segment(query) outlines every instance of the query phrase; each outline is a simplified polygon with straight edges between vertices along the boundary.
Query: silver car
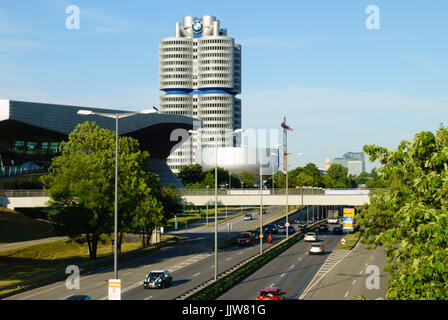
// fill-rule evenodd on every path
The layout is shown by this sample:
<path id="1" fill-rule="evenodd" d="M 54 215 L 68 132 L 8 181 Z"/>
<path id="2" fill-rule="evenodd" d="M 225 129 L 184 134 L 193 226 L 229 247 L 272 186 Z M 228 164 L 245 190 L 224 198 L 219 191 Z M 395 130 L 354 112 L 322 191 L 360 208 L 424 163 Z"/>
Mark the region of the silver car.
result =
<path id="1" fill-rule="evenodd" d="M 251 214 L 245 214 L 243 218 L 243 220 L 252 220 L 253 218 Z"/>

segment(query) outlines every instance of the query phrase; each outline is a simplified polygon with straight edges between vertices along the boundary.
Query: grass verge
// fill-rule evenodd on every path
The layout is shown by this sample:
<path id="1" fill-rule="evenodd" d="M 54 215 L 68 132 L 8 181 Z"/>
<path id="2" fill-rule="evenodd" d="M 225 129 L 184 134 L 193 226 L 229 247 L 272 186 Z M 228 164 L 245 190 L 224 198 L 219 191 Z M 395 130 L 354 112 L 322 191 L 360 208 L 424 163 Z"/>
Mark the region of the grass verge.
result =
<path id="1" fill-rule="evenodd" d="M 359 232 L 355 232 L 357 233 L 348 234 L 344 236 L 345 240 L 346 240 L 346 244 L 344 245 L 341 243 L 340 242 L 336 248 L 336 250 L 350 250 L 354 248 L 358 242 L 361 236 L 361 233 Z"/>
<path id="2" fill-rule="evenodd" d="M 101 242 L 98 246 L 98 257 L 96 261 L 90 261 L 86 244 L 82 244 L 74 240 L 63 240 L 8 250 L 0 251 L 0 287 L 4 287 L 0 292 L 0 298 L 65 279 L 67 276 L 65 270 L 68 265 L 76 265 L 80 268 L 81 274 L 105 266 L 111 266 L 113 259 L 113 251 L 109 236 L 104 236 Z M 122 252 L 119 256 L 120 261 L 124 261 L 136 256 L 145 254 L 160 247 L 168 245 L 177 241 L 178 237 L 167 235 L 162 235 L 162 242 L 157 244 L 141 247 L 141 242 L 122 243 Z"/>

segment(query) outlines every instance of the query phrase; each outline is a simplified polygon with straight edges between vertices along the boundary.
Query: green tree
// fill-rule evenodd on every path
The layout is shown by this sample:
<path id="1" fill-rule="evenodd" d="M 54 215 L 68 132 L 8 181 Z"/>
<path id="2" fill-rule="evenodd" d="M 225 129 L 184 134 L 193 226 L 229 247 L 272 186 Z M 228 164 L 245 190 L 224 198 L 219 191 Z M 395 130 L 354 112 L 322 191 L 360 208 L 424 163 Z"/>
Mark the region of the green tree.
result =
<path id="1" fill-rule="evenodd" d="M 298 167 L 288 173 L 288 187 L 304 186 L 321 187 L 322 185 L 322 177 L 318 168 L 315 164 L 309 162 L 306 166 L 302 167 Z"/>
<path id="2" fill-rule="evenodd" d="M 448 130 L 441 125 L 436 134 L 424 131 L 415 135 L 413 141 L 402 141 L 395 151 L 373 145 L 365 146 L 364 150 L 369 156 L 371 161 L 379 160 L 382 165 L 379 171 L 382 180 L 389 188 L 380 190 L 371 196 L 370 204 L 363 207 L 359 214 L 360 225 L 364 231 L 363 242 L 372 247 L 381 245 L 385 247 L 388 264 L 385 269 L 390 275 L 387 286 L 387 299 L 448 299 L 448 293 Z"/>
<path id="3" fill-rule="evenodd" d="M 348 180 L 347 176 L 348 172 L 348 169 L 342 165 L 338 164 L 332 164 L 328 170 L 327 171 L 327 176 L 328 178 L 327 183 L 330 184 L 328 187 L 335 188 L 343 188 L 352 187 L 348 185 Z"/>
<path id="4" fill-rule="evenodd" d="M 253 188 L 255 183 L 255 174 L 249 171 L 242 171 L 239 176 L 242 183 L 243 183 L 243 187 L 249 188 Z"/>
<path id="5" fill-rule="evenodd" d="M 201 165 L 197 164 L 193 164 L 195 165 L 182 166 L 177 176 L 180 181 L 184 186 L 189 185 L 193 185 L 197 183 L 201 183 L 204 179 L 205 178 L 205 174 Z"/>
<path id="6" fill-rule="evenodd" d="M 115 134 L 111 131 L 101 128 L 93 122 L 86 122 L 77 126 L 69 136 L 67 141 L 60 144 L 60 155 L 52 159 L 50 174 L 44 176 L 41 180 L 50 197 L 49 203 L 51 208 L 55 209 L 50 217 L 55 223 L 55 230 L 58 234 L 67 235 L 73 238 L 84 237 L 88 245 L 90 260 L 95 260 L 98 242 L 102 234 L 108 234 L 113 232 L 114 220 L 115 174 Z M 138 140 L 128 137 L 119 137 L 118 168 L 118 207 L 120 240 L 124 230 L 128 230 L 136 220 L 135 215 L 139 213 L 154 214 L 162 210 L 153 195 L 154 187 L 154 175 L 144 171 L 145 161 L 150 156 L 147 152 L 139 150 Z M 148 187 L 153 182 L 153 188 Z M 146 205 L 153 202 L 152 206 Z"/>

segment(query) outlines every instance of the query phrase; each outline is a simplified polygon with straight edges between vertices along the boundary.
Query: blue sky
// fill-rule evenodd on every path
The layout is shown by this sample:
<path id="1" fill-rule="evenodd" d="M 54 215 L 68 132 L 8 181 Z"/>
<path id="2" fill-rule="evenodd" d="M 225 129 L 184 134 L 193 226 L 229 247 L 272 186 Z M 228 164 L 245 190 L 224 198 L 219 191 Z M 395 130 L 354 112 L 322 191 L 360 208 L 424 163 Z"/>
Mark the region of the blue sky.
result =
<path id="1" fill-rule="evenodd" d="M 358 0 L 336 1 L 191 1 L 114 1 L 0 0 L 0 98 L 135 110 L 141 110 L 158 103 L 158 47 L 160 38 L 173 36 L 175 22 L 181 22 L 183 16 L 214 15 L 242 47 L 242 89 L 243 127 L 255 129 L 279 129 L 284 115 L 295 130 L 288 135 L 289 152 L 304 152 L 304 157 L 290 159 L 292 167 L 310 162 L 322 167 L 326 156 L 338 157 L 349 151 L 361 151 L 364 144 L 375 144 L 395 149 L 401 140 L 411 140 L 416 132 L 426 130 L 435 132 L 441 123 L 447 125 L 448 107 L 448 79 L 447 2 L 442 0 L 424 1 L 397 0 L 393 1 L 364 1 Z M 65 11 L 70 4 L 80 7 L 80 30 L 68 30 L 64 24 L 68 16 Z M 371 15 L 365 12 L 368 5 L 376 5 L 379 9 L 380 30 L 368 30 L 364 22 Z"/>

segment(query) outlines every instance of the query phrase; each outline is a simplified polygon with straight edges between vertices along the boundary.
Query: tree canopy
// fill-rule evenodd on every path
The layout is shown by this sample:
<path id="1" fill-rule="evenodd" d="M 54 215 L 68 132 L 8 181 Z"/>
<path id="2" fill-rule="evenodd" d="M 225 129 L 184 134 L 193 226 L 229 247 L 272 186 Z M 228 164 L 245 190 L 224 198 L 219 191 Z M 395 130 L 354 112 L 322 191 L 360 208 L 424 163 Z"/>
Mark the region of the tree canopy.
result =
<path id="1" fill-rule="evenodd" d="M 424 131 L 415 135 L 413 141 L 402 141 L 395 151 L 374 145 L 365 146 L 364 150 L 369 156 L 371 161 L 379 160 L 382 166 L 379 170 L 382 182 L 387 185 L 388 189 L 376 192 L 371 198 L 370 204 L 364 206 L 360 212 L 359 221 L 364 233 L 363 240 L 369 247 L 384 246 L 388 262 L 385 270 L 390 273 L 386 298 L 393 299 L 448 299 L 448 130 L 442 125 L 435 134 Z"/>
<path id="2" fill-rule="evenodd" d="M 69 136 L 67 142 L 62 142 L 59 149 L 60 155 L 52 159 L 50 174 L 43 176 L 41 180 L 50 196 L 50 207 L 54 209 L 51 218 L 55 222 L 55 230 L 58 234 L 67 235 L 74 238 L 85 236 L 89 247 L 89 253 L 92 260 L 96 259 L 96 248 L 101 235 L 112 233 L 114 229 L 115 179 L 115 133 L 109 130 L 103 129 L 93 122 L 86 122 L 77 126 Z M 129 137 L 119 137 L 118 144 L 118 228 L 121 236 L 123 232 L 135 231 L 143 222 L 148 227 L 160 226 L 160 222 L 167 213 L 164 207 L 164 190 L 161 189 L 157 175 L 145 171 L 146 160 L 150 155 L 145 151 L 141 151 L 137 140 Z"/>

